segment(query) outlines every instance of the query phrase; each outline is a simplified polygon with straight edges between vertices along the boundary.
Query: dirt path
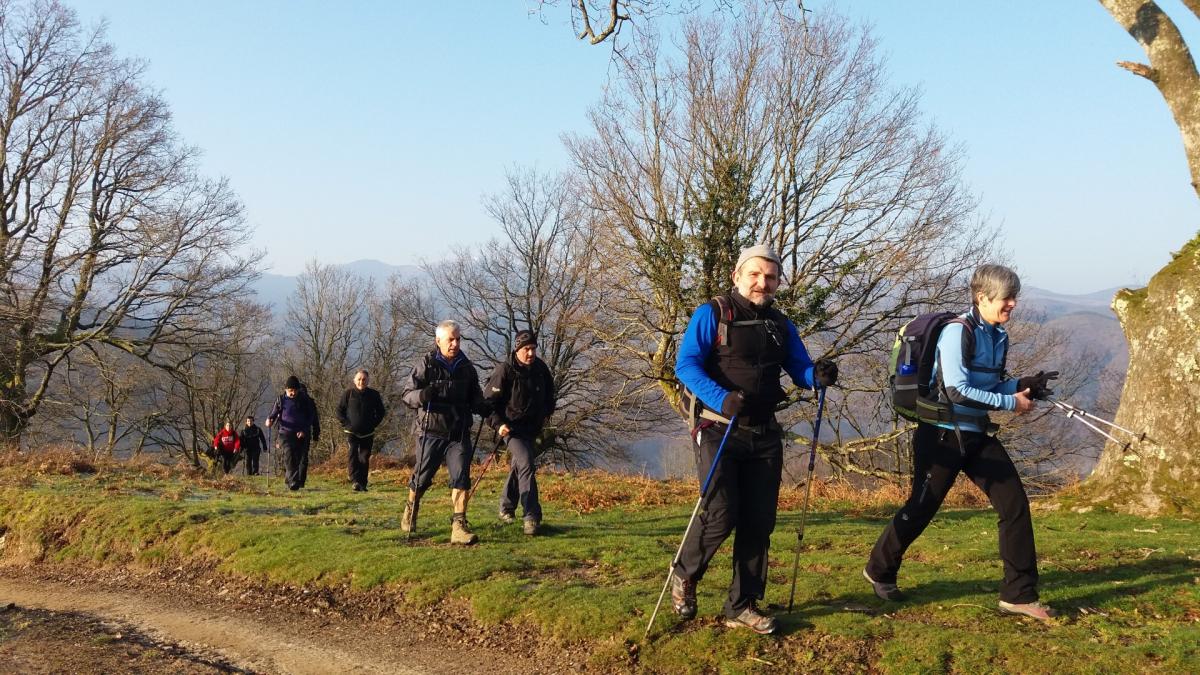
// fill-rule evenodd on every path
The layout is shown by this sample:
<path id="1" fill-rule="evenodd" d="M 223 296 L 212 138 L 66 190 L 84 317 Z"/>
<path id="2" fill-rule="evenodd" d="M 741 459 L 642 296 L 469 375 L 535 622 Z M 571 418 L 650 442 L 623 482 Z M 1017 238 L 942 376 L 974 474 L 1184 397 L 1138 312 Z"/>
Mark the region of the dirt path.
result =
<path id="1" fill-rule="evenodd" d="M 35 568 L 0 568 L 0 606 L 15 605 L 8 612 L 23 612 L 21 626 L 46 622 L 60 630 L 82 631 L 66 642 L 81 647 L 75 663 L 60 664 L 56 671 L 99 672 L 107 669 L 86 653 L 97 646 L 129 651 L 129 639 L 111 639 L 115 633 L 142 635 L 170 654 L 173 661 L 190 665 L 174 672 L 337 673 L 538 673 L 579 672 L 587 661 L 562 649 L 524 652 L 510 648 L 510 636 L 462 628 L 459 616 L 439 616 L 437 612 L 370 617 L 351 611 L 332 611 L 336 601 L 303 591 L 310 603 L 225 588 L 214 592 L 211 584 L 182 584 L 156 575 Z M 10 645 L 11 629 L 0 635 L 0 658 L 8 651 L 21 652 L 21 647 Z M 92 621 L 92 627 L 70 628 L 80 618 Z M 73 649 L 66 646 L 54 655 L 68 658 Z M 107 623 L 114 625 L 103 634 L 95 625 Z M 169 672 L 148 668 L 138 672 Z M 50 640 L 43 648 L 57 649 Z"/>

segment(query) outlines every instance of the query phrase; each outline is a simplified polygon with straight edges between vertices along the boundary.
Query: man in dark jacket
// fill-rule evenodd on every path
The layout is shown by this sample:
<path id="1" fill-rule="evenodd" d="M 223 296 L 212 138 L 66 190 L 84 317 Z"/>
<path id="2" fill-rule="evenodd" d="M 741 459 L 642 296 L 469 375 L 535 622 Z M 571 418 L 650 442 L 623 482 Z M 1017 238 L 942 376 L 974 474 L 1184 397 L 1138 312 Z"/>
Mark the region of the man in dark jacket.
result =
<path id="1" fill-rule="evenodd" d="M 511 468 L 500 497 L 499 518 L 506 523 L 513 523 L 518 500 L 523 510 L 525 535 L 536 535 L 542 520 L 535 473 L 535 452 L 534 441 L 555 409 L 555 388 L 552 375 L 546 364 L 536 356 L 537 336 L 530 330 L 517 332 L 511 357 L 497 366 L 486 387 L 485 396 L 493 411 L 488 420 L 489 424 L 506 443 L 510 454 Z"/>
<path id="2" fill-rule="evenodd" d="M 368 386 L 369 374 L 367 370 L 359 369 L 354 376 L 354 387 L 346 390 L 337 408 L 337 415 L 348 440 L 348 463 L 349 477 L 355 491 L 367 491 L 369 463 L 373 447 L 375 430 L 383 419 L 386 413 L 382 398 L 378 391 Z"/>
<path id="3" fill-rule="evenodd" d="M 485 415 L 487 411 L 475 368 L 460 348 L 461 332 L 457 322 L 446 320 L 437 325 L 435 336 L 436 348 L 424 356 L 414 367 L 403 392 L 404 403 L 418 412 L 415 429 L 419 431 L 416 458 L 401 526 L 403 532 L 415 531 L 420 501 L 443 460 L 449 471 L 454 513 L 452 519 L 451 544 L 474 544 L 479 540 L 471 530 L 466 516 L 470 485 L 469 469 L 474 450 L 471 444 L 472 413 Z"/>
<path id="4" fill-rule="evenodd" d="M 277 422 L 279 427 L 278 435 L 285 452 L 286 482 L 290 490 L 298 490 L 306 484 L 310 441 L 319 441 L 320 433 L 319 417 L 315 403 L 295 375 L 290 375 L 286 381 L 284 393 L 275 404 L 266 422 L 268 429 Z"/>
<path id="5" fill-rule="evenodd" d="M 253 415 L 247 415 L 243 428 L 239 432 L 242 448 L 246 461 L 245 471 L 247 476 L 259 475 L 260 454 L 267 447 L 266 439 L 261 429 L 255 423 Z"/>
<path id="6" fill-rule="evenodd" d="M 733 548 L 733 578 L 724 610 L 726 626 L 747 628 L 762 634 L 775 632 L 775 619 L 760 612 L 756 604 L 765 594 L 770 537 L 775 525 L 782 472 L 782 429 L 775 417 L 776 406 L 786 398 L 779 381 L 785 371 L 797 386 L 806 388 L 825 387 L 836 382 L 837 366 L 829 360 L 812 362 L 794 324 L 771 304 L 782 277 L 781 261 L 771 247 L 760 245 L 742 250 L 733 273 L 733 290 L 698 307 L 691 317 L 678 352 L 675 374 L 697 401 L 699 424 L 693 432 L 698 448 L 698 476 L 703 484 L 730 423 L 734 424 L 713 475 L 702 509 L 684 542 L 672 578 L 672 599 L 675 611 L 686 619 L 696 614 L 695 589 L 720 545 L 736 530 Z"/>

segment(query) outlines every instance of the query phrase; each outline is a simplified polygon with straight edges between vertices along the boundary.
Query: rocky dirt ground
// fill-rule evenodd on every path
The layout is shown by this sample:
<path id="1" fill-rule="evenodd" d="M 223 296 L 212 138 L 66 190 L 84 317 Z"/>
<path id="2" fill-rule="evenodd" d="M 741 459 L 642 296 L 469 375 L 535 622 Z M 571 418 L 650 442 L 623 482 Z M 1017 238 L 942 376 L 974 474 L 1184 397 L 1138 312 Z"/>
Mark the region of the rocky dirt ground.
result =
<path id="1" fill-rule="evenodd" d="M 276 587 L 223 579 L 211 569 L 107 570 L 100 571 L 41 565 L 0 569 L 0 672 L 29 673 L 69 672 L 206 673 L 575 673 L 589 670 L 587 650 L 527 638 L 528 632 L 517 626 L 483 627 L 471 620 L 462 604 L 448 602 L 420 611 L 400 609 L 396 597 L 383 592 L 354 594 L 344 590 Z"/>

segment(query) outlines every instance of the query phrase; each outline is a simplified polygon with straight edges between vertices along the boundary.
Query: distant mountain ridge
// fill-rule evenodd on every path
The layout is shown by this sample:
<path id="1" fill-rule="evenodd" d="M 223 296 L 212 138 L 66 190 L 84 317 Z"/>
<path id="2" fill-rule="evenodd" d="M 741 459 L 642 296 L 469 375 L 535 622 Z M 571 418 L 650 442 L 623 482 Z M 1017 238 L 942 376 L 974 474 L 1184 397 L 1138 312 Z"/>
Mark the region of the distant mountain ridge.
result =
<path id="1" fill-rule="evenodd" d="M 270 306 L 277 316 L 285 310 L 288 297 L 295 291 L 299 275 L 284 275 L 264 273 L 253 286 L 259 301 Z M 394 265 L 373 259 L 361 259 L 335 266 L 352 272 L 361 277 L 375 281 L 377 287 L 382 287 L 390 277 L 396 274 L 406 278 L 413 277 L 422 274 L 421 267 L 414 265 Z"/>

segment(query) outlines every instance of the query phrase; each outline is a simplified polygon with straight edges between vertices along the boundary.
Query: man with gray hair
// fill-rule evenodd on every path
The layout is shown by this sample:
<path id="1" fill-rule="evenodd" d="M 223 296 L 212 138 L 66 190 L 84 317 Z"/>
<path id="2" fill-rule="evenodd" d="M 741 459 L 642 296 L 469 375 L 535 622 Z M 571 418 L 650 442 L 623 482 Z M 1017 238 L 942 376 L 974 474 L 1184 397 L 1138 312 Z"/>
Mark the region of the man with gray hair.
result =
<path id="1" fill-rule="evenodd" d="M 367 491 L 370 458 L 373 448 L 375 431 L 386 415 L 386 410 L 381 396 L 378 391 L 368 386 L 369 380 L 369 371 L 359 368 L 353 379 L 354 386 L 345 391 L 337 407 L 337 415 L 348 443 L 348 475 L 355 491 Z"/>
<path id="2" fill-rule="evenodd" d="M 904 553 L 931 521 L 961 471 L 984 492 L 999 515 L 999 551 L 1005 573 L 1000 588 L 999 610 L 1049 622 L 1055 612 L 1039 602 L 1037 561 L 1028 499 L 1018 472 L 999 439 L 992 435 L 997 428 L 988 418 L 988 410 L 1007 410 L 1022 414 L 1034 409 L 1033 400 L 1051 396 L 1050 381 L 1058 377 L 1057 370 L 1010 380 L 1005 370 L 1009 341 L 1003 325 L 1010 321 L 1020 290 L 1020 280 L 1012 269 L 987 263 L 975 270 L 969 285 L 974 307 L 943 327 L 937 338 L 930 395 L 945 412 L 917 422 L 912 441 L 914 473 L 911 495 L 877 540 L 863 573 L 878 597 L 896 602 L 905 598 L 896 581 Z"/>
<path id="3" fill-rule="evenodd" d="M 474 544 L 479 540 L 471 529 L 466 517 L 470 487 L 470 464 L 474 451 L 470 437 L 473 413 L 484 417 L 489 410 L 483 396 L 476 369 L 461 349 L 461 332 L 458 324 L 450 319 L 438 324 L 435 333 L 435 347 L 414 366 L 403 391 L 403 399 L 406 405 L 418 411 L 415 428 L 418 432 L 416 458 L 400 530 L 409 533 L 415 531 L 421 499 L 443 461 L 447 466 L 453 506 L 451 525 L 451 544 Z"/>
<path id="4" fill-rule="evenodd" d="M 835 384 L 838 367 L 829 359 L 812 362 L 793 322 L 771 305 L 782 278 L 781 258 L 768 246 L 760 245 L 742 250 L 732 275 L 733 289 L 694 310 L 680 345 L 675 371 L 695 409 L 693 435 L 697 443 L 698 473 L 702 485 L 712 466 L 711 483 L 698 516 L 683 544 L 671 579 L 672 605 L 681 618 L 692 618 L 696 612 L 696 585 L 705 573 L 714 554 L 730 534 L 736 531 L 733 548 L 733 576 L 724 610 L 726 625 L 765 634 L 775 632 L 776 621 L 756 607 L 765 594 L 770 537 L 775 525 L 783 463 L 782 428 L 775 418 L 776 407 L 787 398 L 779 381 L 784 370 L 796 385 L 810 390 Z M 718 463 L 713 467 L 722 439 L 733 425 Z"/>

